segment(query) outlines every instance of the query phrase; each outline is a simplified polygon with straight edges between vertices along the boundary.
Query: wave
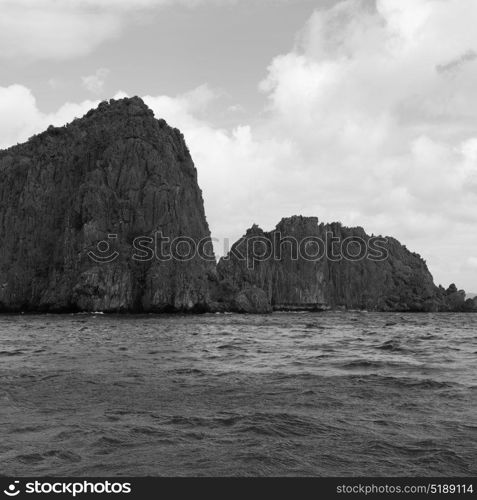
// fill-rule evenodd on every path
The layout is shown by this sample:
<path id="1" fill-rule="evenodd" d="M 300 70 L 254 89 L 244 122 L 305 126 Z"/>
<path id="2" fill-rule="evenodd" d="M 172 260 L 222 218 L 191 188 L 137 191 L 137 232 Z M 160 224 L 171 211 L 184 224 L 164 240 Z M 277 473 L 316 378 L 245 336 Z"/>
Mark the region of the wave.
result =
<path id="1" fill-rule="evenodd" d="M 25 354 L 25 351 L 24 351 L 20 349 L 19 349 L 11 351 L 3 350 L 0 351 L 0 356 L 16 356 Z"/>
<path id="2" fill-rule="evenodd" d="M 389 340 L 384 342 L 384 343 L 377 347 L 377 349 L 395 352 L 405 352 L 408 350 L 404 348 L 403 348 L 398 341 L 394 340 Z"/>
<path id="3" fill-rule="evenodd" d="M 386 365 L 386 363 L 381 361 L 361 360 L 355 360 L 353 361 L 347 362 L 340 365 L 341 367 L 346 369 L 365 368 L 381 368 Z"/>
<path id="4" fill-rule="evenodd" d="M 168 371 L 171 373 L 179 375 L 190 375 L 201 376 L 206 374 L 202 371 L 202 370 L 194 368 L 176 368 Z"/>
<path id="5" fill-rule="evenodd" d="M 51 450 L 41 453 L 35 453 L 23 454 L 17 455 L 16 459 L 21 462 L 27 464 L 33 464 L 41 462 L 48 460 L 56 459 L 61 461 L 72 462 L 79 462 L 82 460 L 81 456 L 75 453 L 70 451 L 60 450 Z"/>
<path id="6" fill-rule="evenodd" d="M 409 389 L 450 389 L 459 387 L 461 385 L 454 382 L 430 379 L 428 378 L 419 378 L 394 376 L 375 374 L 371 374 L 367 375 L 356 375 L 349 377 L 360 383 L 366 382 L 375 385 L 392 386 L 396 388 Z"/>

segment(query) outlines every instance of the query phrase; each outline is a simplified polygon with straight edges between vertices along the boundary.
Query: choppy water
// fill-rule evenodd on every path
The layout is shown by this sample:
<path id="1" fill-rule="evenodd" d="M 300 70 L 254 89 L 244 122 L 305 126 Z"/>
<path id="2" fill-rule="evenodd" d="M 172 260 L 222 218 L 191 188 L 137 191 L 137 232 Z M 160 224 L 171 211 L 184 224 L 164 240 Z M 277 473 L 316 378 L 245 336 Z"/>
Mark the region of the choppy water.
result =
<path id="1" fill-rule="evenodd" d="M 225 315 L 178 316 L 108 316 L 94 315 L 0 316 L 0 474 L 22 475 L 477 475 L 477 314 L 429 314 L 329 313 L 259 315 L 255 316 Z"/>

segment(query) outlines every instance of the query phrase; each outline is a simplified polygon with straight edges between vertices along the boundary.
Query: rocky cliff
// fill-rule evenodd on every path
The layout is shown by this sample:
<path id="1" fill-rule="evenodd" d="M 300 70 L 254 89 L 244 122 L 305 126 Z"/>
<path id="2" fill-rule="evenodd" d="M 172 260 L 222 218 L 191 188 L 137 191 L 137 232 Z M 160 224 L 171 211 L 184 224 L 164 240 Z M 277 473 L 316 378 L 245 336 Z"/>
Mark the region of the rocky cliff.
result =
<path id="1" fill-rule="evenodd" d="M 254 289 L 263 291 L 266 295 L 269 306 L 276 310 L 320 310 L 332 308 L 363 309 L 385 311 L 439 311 L 472 310 L 470 302 L 465 302 L 465 292 L 450 289 L 446 291 L 436 286 L 424 260 L 394 239 L 368 236 L 361 227 L 347 228 L 338 223 L 328 224 L 319 223 L 317 218 L 296 216 L 282 219 L 273 231 L 265 232 L 255 225 L 232 248 L 230 253 L 219 261 L 218 272 L 221 279 L 235 289 L 246 290 Z"/>
<path id="2" fill-rule="evenodd" d="M 155 117 L 140 98 L 107 101 L 64 127 L 52 127 L 25 143 L 0 152 L 0 311 L 127 311 L 132 312 L 205 311 L 268 312 L 278 310 L 345 308 L 390 311 L 476 311 L 477 300 L 465 299 L 465 293 L 452 285 L 447 289 L 436 287 L 424 261 L 393 238 L 382 239 L 367 235 L 362 228 L 347 228 L 338 223 L 320 224 L 317 218 L 297 216 L 283 219 L 272 232 L 266 232 L 254 225 L 216 266 L 196 171 L 182 134 Z"/>
<path id="3" fill-rule="evenodd" d="M 157 119 L 140 98 L 106 101 L 66 127 L 54 127 L 22 144 L 0 152 L 0 310 L 66 311 L 73 310 L 131 311 L 168 311 L 205 310 L 209 299 L 209 275 L 216 272 L 196 170 L 180 131 Z M 206 242 L 208 259 L 198 257 L 163 260 L 154 259 L 157 230 L 171 242 L 184 235 L 190 243 Z M 185 257 L 187 249 L 178 246 L 175 250 Z M 139 236 L 138 251 L 133 250 Z M 131 258 L 134 251 L 138 259 Z"/>

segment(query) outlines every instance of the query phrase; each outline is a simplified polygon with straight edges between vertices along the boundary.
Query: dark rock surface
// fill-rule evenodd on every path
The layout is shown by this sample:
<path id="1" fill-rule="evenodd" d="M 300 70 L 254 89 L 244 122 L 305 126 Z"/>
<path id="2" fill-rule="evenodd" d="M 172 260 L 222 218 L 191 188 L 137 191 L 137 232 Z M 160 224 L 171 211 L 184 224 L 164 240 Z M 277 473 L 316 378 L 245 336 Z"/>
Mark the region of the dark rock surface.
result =
<path id="1" fill-rule="evenodd" d="M 361 309 L 385 311 L 464 311 L 473 309 L 470 303 L 465 302 L 465 292 L 451 289 L 444 291 L 435 286 L 431 275 L 424 260 L 417 254 L 410 251 L 393 238 L 377 239 L 366 234 L 361 227 L 347 228 L 338 223 L 322 224 L 314 217 L 295 216 L 282 219 L 273 231 L 265 232 L 255 225 L 247 231 L 246 235 L 233 246 L 229 255 L 219 261 L 218 272 L 221 279 L 238 289 L 246 289 L 252 286 L 263 289 L 273 310 L 321 310 L 331 308 Z M 320 259 L 318 240 L 322 241 L 325 252 Z M 340 242 L 351 242 L 345 253 Z M 382 250 L 386 250 L 388 257 L 382 259 Z M 304 251 L 307 242 L 312 248 Z M 356 245 L 357 240 L 361 241 L 361 246 Z M 298 243 L 292 248 L 293 240 Z"/>
<path id="2" fill-rule="evenodd" d="M 215 274 L 215 260 L 196 258 L 186 261 L 151 259 L 143 263 L 132 259 L 132 241 L 138 236 L 152 236 L 158 230 L 171 239 L 185 234 L 195 242 L 211 239 L 204 212 L 202 195 L 197 183 L 197 173 L 181 133 L 153 116 L 153 112 L 138 98 L 105 101 L 81 118 L 64 127 L 54 127 L 22 144 L 0 152 L 1 183 L 0 188 L 0 310 L 49 311 L 83 310 L 120 311 L 174 311 L 203 310 L 208 306 L 209 276 Z M 97 263 L 88 256 L 89 250 L 103 258 L 110 252 L 99 253 L 96 246 L 101 239 L 110 243 L 111 251 L 119 251 L 119 256 L 111 263 Z M 208 254 L 212 253 L 209 240 Z"/>
<path id="3" fill-rule="evenodd" d="M 272 312 L 272 308 L 268 297 L 265 291 L 255 285 L 247 284 L 241 287 L 234 285 L 227 279 L 219 278 L 216 277 L 210 281 L 211 297 L 209 304 L 209 311 L 214 312 L 227 312 L 248 313 L 263 314 Z"/>
<path id="4" fill-rule="evenodd" d="M 451 284 L 446 291 L 443 287 L 439 287 L 439 294 L 441 302 L 440 310 L 454 312 L 470 312 L 477 311 L 477 299 L 466 299 L 466 294 L 464 290 L 458 290 L 455 284 Z"/>
<path id="5" fill-rule="evenodd" d="M 264 313 L 279 310 L 363 309 L 389 311 L 477 311 L 477 299 L 465 299 L 465 293 L 452 285 L 447 289 L 436 287 L 423 259 L 392 238 L 387 238 L 385 248 L 389 258 L 377 259 L 384 249 L 360 227 L 347 228 L 338 223 L 322 224 L 317 218 L 296 216 L 283 219 L 272 232 L 265 232 L 254 224 L 232 248 L 230 254 L 216 265 L 195 168 L 181 132 L 158 120 L 139 97 L 105 102 L 65 127 L 52 127 L 25 143 L 0 152 L 0 311 L 59 312 L 63 311 L 156 312 L 193 311 Z M 336 248 L 337 242 L 365 242 L 366 255 L 346 259 Z M 325 256 L 316 259 L 316 240 L 323 241 Z M 180 237 L 187 237 L 188 247 L 170 245 Z M 169 241 L 164 245 L 157 238 L 158 233 Z"/>

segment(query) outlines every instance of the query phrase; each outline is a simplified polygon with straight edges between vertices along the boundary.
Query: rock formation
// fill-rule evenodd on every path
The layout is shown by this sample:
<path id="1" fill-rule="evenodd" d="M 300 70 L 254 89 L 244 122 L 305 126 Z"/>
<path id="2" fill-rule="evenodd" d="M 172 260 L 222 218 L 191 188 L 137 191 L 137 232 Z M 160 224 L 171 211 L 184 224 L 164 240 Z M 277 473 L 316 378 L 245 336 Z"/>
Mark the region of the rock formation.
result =
<path id="1" fill-rule="evenodd" d="M 52 127 L 25 143 L 0 152 L 0 242 L 0 310 L 49 311 L 91 310 L 112 311 L 172 311 L 203 310 L 208 306 L 209 276 L 215 274 L 215 266 L 201 192 L 197 183 L 197 173 L 181 133 L 153 116 L 153 112 L 138 98 L 107 101 L 65 127 Z M 201 258 L 160 260 L 151 257 L 152 242 L 147 240 L 138 246 L 150 249 L 136 252 L 142 260 L 132 259 L 133 241 L 139 236 L 152 238 L 158 230 L 169 240 L 185 235 L 195 243 L 204 241 L 210 259 Z M 120 254 L 110 263 L 104 262 L 115 255 Z M 176 249 L 183 255 L 184 249 Z"/>
<path id="2" fill-rule="evenodd" d="M 457 311 L 472 310 L 471 304 L 465 301 L 465 293 L 451 288 L 445 292 L 436 287 L 424 260 L 417 254 L 410 251 L 393 238 L 377 238 L 368 236 L 361 227 L 347 228 L 338 223 L 327 224 L 319 223 L 317 218 L 296 216 L 282 219 L 273 231 L 265 232 L 255 225 L 247 231 L 246 235 L 233 246 L 230 253 L 218 262 L 219 277 L 235 289 L 248 290 L 252 287 L 264 291 L 273 310 L 322 310 L 332 308 L 361 309 L 385 311 Z"/>
<path id="3" fill-rule="evenodd" d="M 441 300 L 441 304 L 440 311 L 459 312 L 472 312 L 477 311 L 477 302 L 476 298 L 472 299 L 470 298 L 466 299 L 466 294 L 464 290 L 458 290 L 455 284 L 453 282 L 446 291 L 441 285 L 439 288 L 439 296 Z"/>
<path id="4" fill-rule="evenodd" d="M 338 223 L 324 224 L 312 217 L 294 217 L 283 219 L 272 232 L 265 232 L 255 225 L 232 248 L 230 254 L 216 265 L 195 168 L 181 132 L 158 119 L 139 97 L 108 101 L 64 127 L 52 127 L 25 143 L 0 152 L 0 311 L 32 311 L 43 312 L 80 311 L 139 312 L 196 311 L 262 313 L 278 310 L 345 308 L 390 311 L 477 311 L 477 300 L 467 299 L 454 285 L 446 289 L 436 287 L 424 261 L 393 238 L 387 238 L 384 247 L 387 258 L 383 259 L 383 242 L 366 234 L 362 228 L 347 228 Z M 322 250 L 326 255 L 316 258 Z"/>

